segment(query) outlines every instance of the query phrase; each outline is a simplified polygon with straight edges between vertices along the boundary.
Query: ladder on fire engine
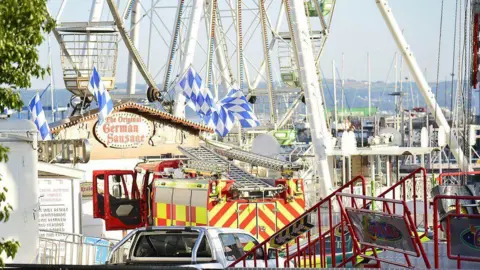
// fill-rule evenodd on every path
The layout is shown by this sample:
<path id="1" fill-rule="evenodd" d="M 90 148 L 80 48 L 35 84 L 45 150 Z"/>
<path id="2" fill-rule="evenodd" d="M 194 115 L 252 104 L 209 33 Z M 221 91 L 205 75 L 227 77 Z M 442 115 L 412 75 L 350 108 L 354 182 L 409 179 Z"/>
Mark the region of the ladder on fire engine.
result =
<path id="1" fill-rule="evenodd" d="M 274 170 L 283 172 L 288 171 L 297 171 L 303 168 L 301 165 L 265 156 L 234 148 L 224 149 L 215 147 L 212 149 L 217 153 L 227 158 L 242 161 L 253 165 L 262 167 Z"/>
<path id="2" fill-rule="evenodd" d="M 281 187 L 275 187 L 267 183 L 261 179 L 254 176 L 245 171 L 223 157 L 204 146 L 196 148 L 187 148 L 179 147 L 180 150 L 188 157 L 192 159 L 201 160 L 207 162 L 211 164 L 215 164 L 227 167 L 229 169 L 226 173 L 230 179 L 235 180 L 234 188 L 240 191 L 249 192 L 269 192 L 267 191 L 276 192 L 280 192 L 284 189 Z"/>

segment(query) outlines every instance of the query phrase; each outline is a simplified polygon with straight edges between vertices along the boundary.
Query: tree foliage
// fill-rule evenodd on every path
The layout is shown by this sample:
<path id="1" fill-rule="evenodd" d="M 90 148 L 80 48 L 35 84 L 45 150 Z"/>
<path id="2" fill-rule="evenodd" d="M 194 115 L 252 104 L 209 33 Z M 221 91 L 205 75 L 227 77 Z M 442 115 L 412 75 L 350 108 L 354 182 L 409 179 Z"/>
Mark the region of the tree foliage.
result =
<path id="1" fill-rule="evenodd" d="M 55 25 L 53 18 L 49 14 L 47 8 L 47 0 L 0 0 L 0 112 L 3 112 L 5 108 L 12 109 L 21 110 L 23 103 L 17 90 L 21 88 L 27 88 L 31 87 L 31 77 L 43 78 L 51 69 L 42 67 L 39 63 L 39 55 L 38 48 L 44 40 L 46 34 L 51 32 Z M 19 242 L 11 239 L 0 239 L 0 267 L 4 266 L 2 256 L 13 259 L 19 247 Z M 6 197 L 8 190 L 2 186 L 0 181 L 0 222 L 7 222 L 10 216 L 10 212 L 14 210 L 6 201 Z M 0 145 L 0 162 L 7 162 L 9 149 Z"/>

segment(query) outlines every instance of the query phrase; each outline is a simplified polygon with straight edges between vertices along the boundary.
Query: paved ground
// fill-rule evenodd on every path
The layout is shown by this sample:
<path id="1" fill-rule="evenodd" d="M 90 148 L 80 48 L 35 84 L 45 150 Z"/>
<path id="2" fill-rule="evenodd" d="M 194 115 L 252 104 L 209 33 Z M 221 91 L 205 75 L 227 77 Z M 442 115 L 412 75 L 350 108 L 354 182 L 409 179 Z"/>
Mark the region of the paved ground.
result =
<path id="1" fill-rule="evenodd" d="M 447 247 L 445 243 L 440 243 L 439 250 L 441 255 L 440 258 L 440 269 L 458 269 L 456 261 L 448 259 L 447 255 Z M 424 248 L 426 252 L 432 268 L 434 267 L 434 244 L 432 240 L 423 244 Z M 380 257 L 404 263 L 405 261 L 404 255 L 388 251 L 379 254 Z M 412 256 L 410 256 L 412 263 L 415 267 L 415 269 L 426 269 L 426 267 L 423 258 L 421 257 L 416 258 Z M 471 262 L 467 262 L 463 261 L 461 265 L 461 269 L 480 269 L 480 263 Z M 382 269 L 399 269 L 399 266 L 389 265 L 382 262 Z"/>

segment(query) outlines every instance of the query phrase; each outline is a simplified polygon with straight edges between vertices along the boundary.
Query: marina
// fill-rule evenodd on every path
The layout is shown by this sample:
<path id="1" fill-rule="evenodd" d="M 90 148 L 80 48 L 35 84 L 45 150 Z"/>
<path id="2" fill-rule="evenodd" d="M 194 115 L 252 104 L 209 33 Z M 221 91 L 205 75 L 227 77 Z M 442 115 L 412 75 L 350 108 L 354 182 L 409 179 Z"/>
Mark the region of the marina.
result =
<path id="1" fill-rule="evenodd" d="M 347 78 L 348 60 L 342 52 L 341 61 L 324 61 L 329 49 L 340 45 L 332 42 L 341 0 L 166 0 L 36 0 L 39 12 L 50 16 L 56 25 L 49 30 L 49 19 L 41 23 L 42 46 L 48 49 L 48 86 L 34 91 L 30 81 L 39 79 L 41 71 L 29 71 L 27 87 L 20 87 L 0 64 L 1 93 L 0 106 L 0 202 L 0 268 L 67 269 L 117 268 L 122 269 L 186 268 L 205 269 L 249 268 L 370 268 L 473 269 L 480 266 L 480 129 L 478 96 L 480 21 L 480 0 L 458 0 L 454 3 L 435 2 L 436 26 L 429 31 L 441 33 L 435 44 L 436 78 L 428 80 L 424 64 L 414 57 L 415 47 L 409 45 L 411 34 L 405 32 L 388 0 L 364 0 L 390 38 L 393 55 L 386 81 L 371 80 L 387 72 L 372 71 L 374 53 L 357 49 L 365 61 L 352 66 L 366 74 L 359 80 Z M 21 61 L 8 60 L 15 70 Z M 441 58 L 453 55 L 453 64 Z M 448 24 L 450 16 L 455 19 L 453 28 Z M 441 43 L 453 43 L 452 51 Z M 444 32 L 453 31 L 453 40 Z M 16 94 L 23 104 L 15 102 Z"/>

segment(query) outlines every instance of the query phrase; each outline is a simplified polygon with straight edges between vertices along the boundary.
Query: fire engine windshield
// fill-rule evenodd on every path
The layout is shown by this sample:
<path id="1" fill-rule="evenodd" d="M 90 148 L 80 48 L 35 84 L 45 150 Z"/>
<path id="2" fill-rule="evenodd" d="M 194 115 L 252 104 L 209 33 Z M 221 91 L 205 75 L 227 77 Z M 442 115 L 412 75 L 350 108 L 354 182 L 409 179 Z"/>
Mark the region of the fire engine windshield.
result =
<path id="1" fill-rule="evenodd" d="M 190 259 L 192 255 L 192 251 L 195 244 L 198 239 L 199 234 L 195 232 L 157 232 L 155 233 L 146 233 L 139 236 L 134 252 L 134 256 L 138 258 L 157 258 L 161 260 L 161 258 L 186 258 Z M 211 250 L 204 236 L 197 252 L 197 258 L 211 258 Z"/>

